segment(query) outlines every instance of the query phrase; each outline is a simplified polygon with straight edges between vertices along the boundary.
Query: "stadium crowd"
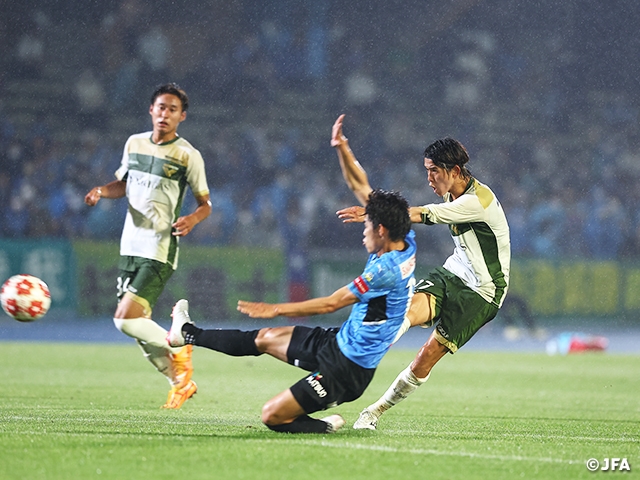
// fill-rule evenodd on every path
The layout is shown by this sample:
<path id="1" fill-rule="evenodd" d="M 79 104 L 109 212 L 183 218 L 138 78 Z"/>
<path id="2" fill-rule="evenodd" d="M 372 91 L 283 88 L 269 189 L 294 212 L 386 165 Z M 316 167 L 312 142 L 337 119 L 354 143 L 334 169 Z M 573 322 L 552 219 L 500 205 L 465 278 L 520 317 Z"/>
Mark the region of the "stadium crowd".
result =
<path id="1" fill-rule="evenodd" d="M 343 182 L 329 142 L 332 121 L 343 112 L 358 142 L 351 146 L 368 170 L 372 185 L 401 191 L 413 205 L 435 201 L 422 167 L 423 148 L 444 133 L 460 139 L 472 153 L 471 172 L 493 187 L 503 203 L 511 228 L 513 255 L 523 257 L 610 259 L 640 255 L 638 110 L 632 92 L 622 80 L 612 88 L 606 73 L 593 74 L 589 46 L 575 29 L 561 36 L 558 28 L 574 25 L 564 6 L 546 2 L 558 13 L 552 22 L 496 4 L 493 17 L 474 18 L 471 2 L 452 2 L 454 16 L 434 11 L 429 24 L 406 13 L 423 8 L 417 0 L 397 4 L 399 12 L 387 13 L 384 2 L 354 2 L 353 11 L 337 13 L 333 1 L 309 1 L 292 10 L 289 2 L 211 2 L 176 24 L 154 18 L 143 1 L 123 0 L 110 11 L 106 5 L 95 14 L 64 21 L 47 11 L 24 12 L 16 27 L 10 14 L 0 22 L 0 38 L 6 46 L 1 58 L 0 95 L 0 237 L 7 239 L 44 238 L 118 239 L 127 202 L 102 202 L 94 210 L 84 206 L 83 196 L 95 183 L 112 180 L 127 135 L 149 129 L 148 97 L 157 83 L 176 80 L 191 96 L 192 108 L 182 130 L 195 125 L 185 136 L 204 154 L 214 213 L 184 241 L 206 245 L 251 245 L 302 250 L 326 246 L 352 246 L 360 230 L 340 225 L 334 212 L 355 201 Z M 54 81 L 63 83 L 61 111 L 33 108 L 26 121 L 15 112 L 22 85 Z M 419 244 L 446 254 L 451 248 L 445 229 L 431 229 L 420 235 Z M 53 47 L 81 60 L 82 68 L 66 68 L 46 52 Z M 118 135 L 108 129 L 125 119 L 137 129 Z M 216 109 L 224 113 L 209 121 L 203 112 Z M 56 35 L 55 31 L 76 29 L 78 37 Z M 52 36 L 64 44 L 50 45 Z"/>

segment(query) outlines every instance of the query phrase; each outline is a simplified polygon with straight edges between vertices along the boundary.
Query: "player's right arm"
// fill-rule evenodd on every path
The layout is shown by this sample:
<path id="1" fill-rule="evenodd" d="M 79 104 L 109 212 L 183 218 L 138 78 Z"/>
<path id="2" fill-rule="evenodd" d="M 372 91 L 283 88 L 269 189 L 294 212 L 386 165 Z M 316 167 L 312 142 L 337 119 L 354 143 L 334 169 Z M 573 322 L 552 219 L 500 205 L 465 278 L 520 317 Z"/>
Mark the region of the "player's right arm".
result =
<path id="1" fill-rule="evenodd" d="M 86 195 L 84 199 L 85 203 L 90 206 L 95 206 L 101 198 L 115 199 L 124 197 L 126 194 L 126 181 L 116 180 L 103 186 L 98 186 L 91 189 Z"/>
<path id="2" fill-rule="evenodd" d="M 339 160 L 343 176 L 348 186 L 362 205 L 366 205 L 372 189 L 369 183 L 367 174 L 355 157 L 348 144 L 348 140 L 344 135 L 342 129 L 343 121 L 346 115 L 342 114 L 338 118 L 334 124 L 332 130 L 331 146 L 335 147 Z"/>
<path id="3" fill-rule="evenodd" d="M 355 304 L 359 299 L 349 290 L 347 285 L 335 291 L 333 294 L 326 297 L 315 298 L 299 302 L 272 304 L 261 302 L 251 302 L 239 300 L 237 306 L 237 310 L 253 318 L 273 318 L 277 316 L 299 317 L 306 316 L 331 313 L 347 306 Z"/>

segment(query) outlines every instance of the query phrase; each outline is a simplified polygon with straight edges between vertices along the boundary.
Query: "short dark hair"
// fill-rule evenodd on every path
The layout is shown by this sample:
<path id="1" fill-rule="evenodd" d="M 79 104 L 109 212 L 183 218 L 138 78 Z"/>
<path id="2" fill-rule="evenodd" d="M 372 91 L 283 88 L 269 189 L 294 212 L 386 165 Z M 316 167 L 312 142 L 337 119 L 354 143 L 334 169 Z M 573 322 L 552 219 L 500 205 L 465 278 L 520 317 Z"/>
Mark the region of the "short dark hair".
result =
<path id="1" fill-rule="evenodd" d="M 158 86 L 151 96 L 151 105 L 154 104 L 158 96 L 165 94 L 169 94 L 174 95 L 180 99 L 182 106 L 182 111 L 187 111 L 189 106 L 189 100 L 187 95 L 185 91 L 176 83 L 170 83 Z"/>
<path id="2" fill-rule="evenodd" d="M 403 240 L 410 231 L 411 225 L 408 202 L 397 192 L 386 191 L 381 189 L 376 189 L 371 192 L 369 196 L 369 200 L 364 211 L 375 228 L 382 224 L 388 230 L 390 239 L 393 241 Z"/>
<path id="3" fill-rule="evenodd" d="M 448 171 L 452 169 L 455 165 L 459 166 L 464 177 L 468 177 L 471 175 L 466 165 L 469 161 L 469 156 L 467 150 L 459 141 L 449 137 L 445 137 L 434 142 L 425 149 L 424 157 L 429 159 L 437 166 L 443 168 Z"/>

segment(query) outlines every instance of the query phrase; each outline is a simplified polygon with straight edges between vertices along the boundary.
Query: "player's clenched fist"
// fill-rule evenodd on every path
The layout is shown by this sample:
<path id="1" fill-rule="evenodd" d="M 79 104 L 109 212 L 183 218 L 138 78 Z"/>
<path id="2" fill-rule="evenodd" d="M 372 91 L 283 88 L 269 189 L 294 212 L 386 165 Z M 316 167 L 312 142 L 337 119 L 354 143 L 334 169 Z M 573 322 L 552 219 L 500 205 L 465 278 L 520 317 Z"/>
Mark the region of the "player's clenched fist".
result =
<path id="1" fill-rule="evenodd" d="M 89 205 L 90 206 L 95 206 L 100 199 L 102 195 L 102 191 L 100 187 L 96 187 L 87 193 L 84 199 L 85 204 Z"/>

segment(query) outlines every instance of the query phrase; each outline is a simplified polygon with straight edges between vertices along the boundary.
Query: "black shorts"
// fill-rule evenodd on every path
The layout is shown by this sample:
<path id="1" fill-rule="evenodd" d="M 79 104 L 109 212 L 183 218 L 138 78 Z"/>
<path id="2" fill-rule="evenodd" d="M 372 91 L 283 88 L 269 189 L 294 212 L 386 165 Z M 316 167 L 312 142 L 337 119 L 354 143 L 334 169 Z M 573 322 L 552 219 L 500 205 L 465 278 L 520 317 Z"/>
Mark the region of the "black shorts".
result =
<path id="1" fill-rule="evenodd" d="M 353 401 L 360 397 L 373 378 L 375 370 L 361 367 L 349 359 L 340 351 L 336 338 L 338 328 L 325 329 L 320 327 L 313 328 L 301 326 L 295 326 L 287 353 L 288 362 L 312 373 L 293 385 L 290 389 L 294 397 L 303 408 L 307 414 L 333 407 L 343 403 Z"/>

